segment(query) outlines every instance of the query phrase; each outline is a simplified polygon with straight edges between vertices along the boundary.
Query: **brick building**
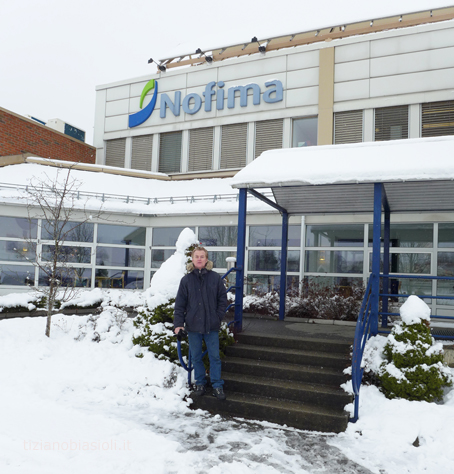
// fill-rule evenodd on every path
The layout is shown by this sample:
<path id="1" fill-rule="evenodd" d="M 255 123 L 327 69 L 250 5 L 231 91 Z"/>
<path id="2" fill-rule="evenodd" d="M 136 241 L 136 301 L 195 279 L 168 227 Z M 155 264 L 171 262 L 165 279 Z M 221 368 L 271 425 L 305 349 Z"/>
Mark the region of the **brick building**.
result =
<path id="1" fill-rule="evenodd" d="M 95 163 L 96 151 L 94 147 L 55 130 L 7 110 L 0 107 L 0 156 L 31 154 L 45 158 L 51 157 L 55 159 L 86 163 Z"/>

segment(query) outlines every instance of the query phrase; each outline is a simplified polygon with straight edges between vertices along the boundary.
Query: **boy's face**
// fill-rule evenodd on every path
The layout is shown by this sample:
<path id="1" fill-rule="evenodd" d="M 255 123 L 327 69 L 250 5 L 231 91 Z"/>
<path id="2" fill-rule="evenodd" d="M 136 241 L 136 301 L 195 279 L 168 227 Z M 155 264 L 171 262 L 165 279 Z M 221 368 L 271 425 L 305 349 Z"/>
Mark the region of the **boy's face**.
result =
<path id="1" fill-rule="evenodd" d="M 198 251 L 195 251 L 192 257 L 192 261 L 194 265 L 195 268 L 200 270 L 204 268 L 206 265 L 208 260 L 204 251 L 200 250 L 196 250 Z"/>

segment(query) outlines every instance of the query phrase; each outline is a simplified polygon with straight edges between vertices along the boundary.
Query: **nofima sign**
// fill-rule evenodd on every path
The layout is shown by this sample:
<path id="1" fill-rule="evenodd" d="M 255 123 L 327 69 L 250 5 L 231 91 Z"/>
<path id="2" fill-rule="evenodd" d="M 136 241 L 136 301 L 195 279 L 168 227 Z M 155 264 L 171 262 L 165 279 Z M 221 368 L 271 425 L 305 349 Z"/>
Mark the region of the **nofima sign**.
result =
<path id="1" fill-rule="evenodd" d="M 262 95 L 260 86 L 255 83 L 242 86 L 238 86 L 230 87 L 227 91 L 227 108 L 233 109 L 237 98 L 239 97 L 240 107 L 247 107 L 248 103 L 248 92 L 252 90 L 252 101 L 253 105 L 259 105 L 261 101 Z M 216 96 L 216 109 L 220 111 L 224 109 L 226 91 L 224 89 L 225 83 L 221 81 L 217 83 L 217 90 L 215 90 L 216 82 L 212 81 L 207 84 L 205 90 L 202 94 L 205 98 L 204 111 L 209 113 L 212 109 L 212 96 Z M 283 100 L 283 87 L 281 81 L 275 80 L 264 83 L 267 89 L 263 94 L 263 101 L 267 103 L 275 103 Z M 165 119 L 167 108 L 176 116 L 180 116 L 181 91 L 176 91 L 173 102 L 167 94 L 162 94 L 161 98 L 160 117 Z M 200 95 L 196 93 L 190 93 L 183 98 L 182 105 L 183 111 L 188 114 L 196 114 L 202 108 L 202 99 Z"/>
<path id="2" fill-rule="evenodd" d="M 204 111 L 208 112 L 212 111 L 214 101 L 217 110 L 223 110 L 225 106 L 225 99 L 227 95 L 227 108 L 234 109 L 238 98 L 240 107 L 247 107 L 249 98 L 252 97 L 252 105 L 260 105 L 262 99 L 266 103 L 275 103 L 283 100 L 283 86 L 281 81 L 277 80 L 273 80 L 265 83 L 266 90 L 262 92 L 261 88 L 258 84 L 254 83 L 242 86 L 234 86 L 227 89 L 227 92 L 224 88 L 225 84 L 222 80 L 217 83 L 214 81 L 210 82 L 206 85 L 205 90 L 202 94 L 204 98 Z M 172 112 L 174 116 L 179 116 L 182 108 L 185 113 L 193 115 L 200 111 L 203 101 L 202 97 L 196 93 L 187 94 L 181 101 L 181 91 L 176 91 L 172 100 L 167 93 L 161 94 L 160 101 L 160 117 L 166 119 L 167 109 Z M 158 81 L 151 80 L 145 87 L 142 93 L 140 107 L 142 108 L 143 100 L 145 96 L 150 90 L 154 89 L 154 95 L 149 105 L 142 110 L 129 116 L 129 127 L 134 127 L 141 124 L 149 118 L 155 106 L 157 99 Z"/>

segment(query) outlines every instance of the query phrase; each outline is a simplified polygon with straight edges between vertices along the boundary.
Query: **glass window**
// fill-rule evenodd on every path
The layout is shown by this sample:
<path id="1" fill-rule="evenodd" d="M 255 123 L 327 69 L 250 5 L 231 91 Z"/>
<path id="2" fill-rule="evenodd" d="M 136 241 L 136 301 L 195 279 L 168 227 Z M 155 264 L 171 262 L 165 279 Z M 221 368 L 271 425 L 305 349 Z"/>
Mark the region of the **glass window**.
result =
<path id="1" fill-rule="evenodd" d="M 311 146 L 317 145 L 317 129 L 318 117 L 306 117 L 308 118 L 294 119 L 293 122 L 293 140 L 292 147 L 296 147 Z"/>
<path id="2" fill-rule="evenodd" d="M 238 228 L 235 226 L 211 226 L 207 227 L 199 227 L 199 231 L 198 238 L 200 242 L 203 246 L 236 246 L 237 242 Z"/>
<path id="3" fill-rule="evenodd" d="M 66 267 L 58 269 L 57 273 L 62 282 L 62 286 L 67 287 L 82 287 L 87 288 L 91 287 L 92 279 L 92 270 L 89 268 L 85 268 Z M 49 277 L 43 270 L 39 270 L 39 286 L 49 286 Z"/>
<path id="4" fill-rule="evenodd" d="M 174 247 L 178 238 L 180 234 L 186 227 L 164 227 L 160 228 L 156 227 L 157 228 L 153 228 L 153 232 L 152 245 L 155 246 L 167 246 Z M 193 227 L 189 228 L 194 231 Z"/>
<path id="5" fill-rule="evenodd" d="M 255 294 L 262 295 L 272 291 L 278 291 L 280 287 L 280 275 L 247 274 L 246 288 L 247 294 Z M 292 276 L 287 276 L 287 288 L 291 287 L 295 283 L 294 280 L 298 277 Z"/>
<path id="6" fill-rule="evenodd" d="M 0 215 L 0 237 L 4 237 L 26 239 L 37 239 L 37 220 L 34 219 L 30 220 L 26 218 L 6 217 Z"/>
<path id="7" fill-rule="evenodd" d="M 437 280 L 437 296 L 454 297 L 454 281 L 446 280 Z M 450 306 L 454 305 L 454 300 L 437 299 L 437 305 L 450 305 Z"/>
<path id="8" fill-rule="evenodd" d="M 87 264 L 91 263 L 91 247 L 79 247 L 61 246 L 59 250 L 58 261 L 60 263 L 76 263 Z M 55 246 L 47 245 L 43 245 L 41 259 L 44 261 L 49 261 L 53 259 L 55 251 Z"/>
<path id="9" fill-rule="evenodd" d="M 410 279 L 391 279 L 390 286 L 392 292 L 396 291 L 397 294 L 418 295 L 424 296 L 432 295 L 432 284 L 431 280 L 417 279 Z M 431 299 L 424 298 L 423 301 L 428 304 L 431 304 Z M 399 298 L 399 303 L 404 303 L 408 298 Z"/>
<path id="10" fill-rule="evenodd" d="M 249 226 L 249 246 L 254 247 L 277 246 L 281 247 L 282 241 L 282 226 Z M 299 247 L 301 243 L 301 226 L 297 225 L 289 225 L 288 235 L 289 233 L 288 246 L 291 247 Z"/>
<path id="11" fill-rule="evenodd" d="M 97 247 L 96 254 L 96 265 L 103 266 L 133 267 L 144 267 L 145 253 L 145 249 L 137 249 L 129 247 L 124 248 L 114 247 Z"/>
<path id="12" fill-rule="evenodd" d="M 421 137 L 429 137 L 450 135 L 454 135 L 454 100 L 445 101 L 426 103 L 422 103 L 422 121 L 421 126 L 422 124 Z"/>
<path id="13" fill-rule="evenodd" d="M 419 273 L 428 274 L 430 273 L 431 257 L 430 253 L 390 253 L 390 273 Z M 380 271 L 383 272 L 383 254 L 380 255 Z M 372 254 L 370 254 L 369 263 L 369 271 L 372 271 Z"/>
<path id="14" fill-rule="evenodd" d="M 19 265 L 6 265 L 0 264 L 0 285 L 17 285 L 21 286 L 34 285 L 35 274 L 35 270 L 33 266 Z"/>
<path id="15" fill-rule="evenodd" d="M 83 242 L 93 242 L 94 228 L 94 224 L 87 222 L 83 223 L 71 222 L 58 222 L 58 229 L 57 240 L 60 241 Z M 55 229 L 52 228 L 53 224 L 44 220 L 43 219 L 41 234 L 43 240 L 54 240 L 53 233 Z"/>
<path id="16" fill-rule="evenodd" d="M 437 275 L 440 276 L 454 277 L 454 252 L 439 252 L 437 258 Z M 450 285 L 454 286 L 454 281 L 452 281 Z"/>
<path id="17" fill-rule="evenodd" d="M 181 130 L 176 132 L 162 133 L 160 135 L 159 164 L 159 172 L 166 173 L 179 173 L 181 165 L 182 134 Z"/>
<path id="18" fill-rule="evenodd" d="M 154 268 L 160 268 L 160 267 L 164 261 L 166 261 L 169 257 L 175 253 L 175 249 L 153 249 L 152 252 L 152 258 L 151 267 Z"/>
<path id="19" fill-rule="evenodd" d="M 390 247 L 417 248 L 431 248 L 433 245 L 433 224 L 391 224 L 390 231 Z M 373 226 L 369 224 L 369 246 L 372 247 L 373 235 Z M 384 229 L 382 224 L 381 243 L 383 246 L 384 233 Z"/>
<path id="20" fill-rule="evenodd" d="M 281 252 L 277 250 L 250 250 L 248 255 L 248 267 L 249 271 L 280 271 L 280 264 Z M 288 251 L 287 267 L 287 271 L 291 272 L 295 272 L 299 271 L 300 251 Z"/>
<path id="21" fill-rule="evenodd" d="M 306 251 L 306 272 L 323 273 L 363 273 L 363 251 L 327 251 L 321 250 L 319 251 Z"/>
<path id="22" fill-rule="evenodd" d="M 454 223 L 440 223 L 438 226 L 438 246 L 442 248 L 450 247 L 454 247 Z"/>
<path id="23" fill-rule="evenodd" d="M 37 244 L 23 241 L 0 241 L 0 260 L 11 261 L 34 261 L 36 257 L 36 245 Z"/>
<path id="24" fill-rule="evenodd" d="M 146 227 L 125 226 L 104 224 L 98 224 L 98 230 L 97 239 L 98 243 L 117 244 L 121 245 L 122 244 L 142 246 L 145 246 Z"/>
<path id="25" fill-rule="evenodd" d="M 308 225 L 306 228 L 306 246 L 311 247 L 349 247 L 353 246 L 358 247 L 362 247 L 364 243 L 364 225 Z"/>
<path id="26" fill-rule="evenodd" d="M 101 288 L 116 288 L 139 289 L 143 288 L 144 271 L 118 270 L 96 269 L 95 286 Z"/>
<path id="27" fill-rule="evenodd" d="M 226 258 L 231 257 L 236 257 L 236 251 L 218 252 L 213 251 L 209 251 L 209 260 L 213 262 L 214 268 L 219 268 L 226 269 L 227 265 Z"/>
<path id="28" fill-rule="evenodd" d="M 408 138 L 408 105 L 399 106 L 379 108 L 375 109 L 375 141 L 384 141 Z"/>
<path id="29" fill-rule="evenodd" d="M 303 290 L 305 285 L 309 284 L 316 285 L 323 288 L 338 288 L 342 290 L 349 288 L 353 286 L 363 286 L 363 279 L 358 277 L 346 277 L 314 276 L 308 276 L 304 278 Z M 347 296 L 349 291 L 346 291 Z"/>

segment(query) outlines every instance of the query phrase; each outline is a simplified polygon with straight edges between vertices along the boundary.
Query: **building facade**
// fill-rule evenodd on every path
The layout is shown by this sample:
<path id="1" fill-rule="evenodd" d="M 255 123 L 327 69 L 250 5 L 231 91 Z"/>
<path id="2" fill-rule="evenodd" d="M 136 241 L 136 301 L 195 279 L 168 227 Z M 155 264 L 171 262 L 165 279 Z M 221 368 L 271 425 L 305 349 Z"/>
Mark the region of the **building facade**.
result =
<path id="1" fill-rule="evenodd" d="M 81 136 L 82 131 L 74 127 L 69 126 L 61 121 L 54 119 L 52 124 L 48 126 L 37 122 L 0 107 L 0 157 L 8 156 L 23 155 L 28 154 L 46 158 L 52 157 L 54 159 L 84 163 L 95 163 L 96 155 L 96 151 L 94 147 L 84 142 Z M 55 127 L 60 126 L 59 131 L 49 126 Z M 79 139 L 73 137 L 78 135 L 74 132 L 78 132 Z M 60 125 L 67 125 L 66 130 Z"/>
<path id="2" fill-rule="evenodd" d="M 364 33 L 337 38 L 332 30 L 344 33 L 341 26 L 313 34 L 326 40 L 291 47 L 285 46 L 260 52 L 254 43 L 255 53 L 218 61 L 199 60 L 198 66 L 170 68 L 156 74 L 97 87 L 94 142 L 97 164 L 130 170 L 161 172 L 171 177 L 171 182 L 201 178 L 229 178 L 266 150 L 272 149 L 425 137 L 454 134 L 454 20 L 442 21 L 367 33 L 367 22 Z M 193 228 L 200 241 L 207 247 L 218 271 L 226 270 L 225 258 L 236 254 L 237 216 L 233 202 L 225 211 L 211 211 L 195 207 L 185 212 L 160 212 L 158 206 L 148 215 L 123 214 L 123 224 L 101 222 L 92 224 L 88 240 L 70 242 L 85 258 L 74 263 L 85 271 L 79 285 L 134 288 L 146 287 L 158 267 L 173 252 L 178 234 L 186 226 Z M 370 271 L 371 235 L 372 216 L 345 214 L 337 216 L 290 217 L 288 285 L 296 288 L 303 279 L 348 288 L 353 284 L 366 282 Z M 454 275 L 454 214 L 431 213 L 394 215 L 391 227 L 391 272 L 412 275 Z M 251 209 L 248 214 L 246 261 L 247 292 L 265 292 L 279 286 L 280 216 L 271 210 Z M 428 280 L 410 280 L 397 281 L 399 291 L 404 293 L 452 295 L 454 291 L 450 286 Z M 16 223 L 17 234 L 0 235 L 0 265 L 12 265 L 7 248 L 12 241 L 25 242 Z M 449 305 L 431 300 L 433 314 L 452 314 Z M 203 181 L 195 181 L 187 202 L 195 195 L 205 195 Z M 5 291 L 23 284 L 27 275 L 22 274 L 20 282 L 1 282 Z M 41 246 L 47 245 L 37 219 L 35 237 Z M 2 219 L 24 219 L 10 207 Z M 38 285 L 40 277 L 33 268 L 32 280 Z M 445 8 L 452 19 L 454 11 Z M 167 198 L 172 199 L 170 187 Z"/>

